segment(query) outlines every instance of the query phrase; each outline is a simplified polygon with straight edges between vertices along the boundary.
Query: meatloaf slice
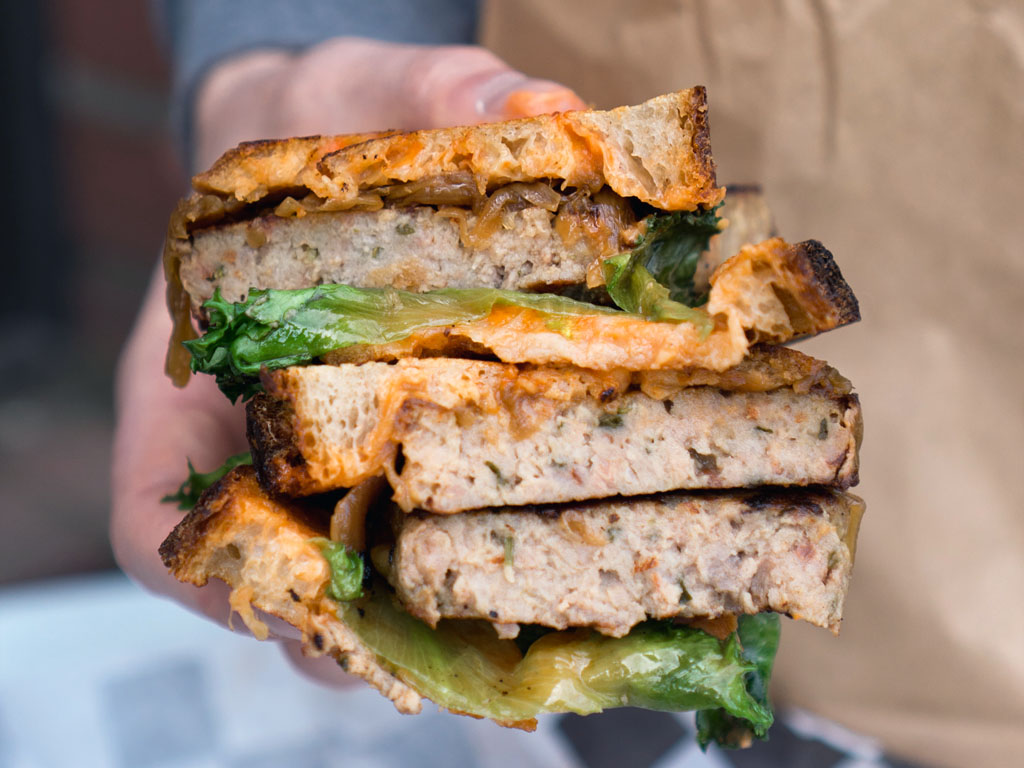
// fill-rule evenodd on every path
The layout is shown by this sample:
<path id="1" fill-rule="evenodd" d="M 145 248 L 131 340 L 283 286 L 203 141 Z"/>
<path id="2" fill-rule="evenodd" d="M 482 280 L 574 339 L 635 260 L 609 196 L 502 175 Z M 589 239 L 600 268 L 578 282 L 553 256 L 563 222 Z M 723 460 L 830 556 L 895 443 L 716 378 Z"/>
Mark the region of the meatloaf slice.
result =
<path id="1" fill-rule="evenodd" d="M 502 224 L 485 238 L 470 237 L 480 220 L 473 210 L 414 205 L 374 211 L 353 210 L 309 213 L 301 217 L 282 217 L 268 211 L 245 220 L 220 223 L 193 231 L 190 244 L 180 255 L 180 278 L 188 294 L 193 315 L 202 316 L 201 304 L 211 298 L 216 287 L 227 301 L 243 301 L 250 289 L 297 289 L 325 282 L 420 291 L 452 287 L 491 287 L 532 291 L 586 283 L 587 269 L 604 254 L 593 237 L 579 237 L 580 225 L 567 225 L 569 213 L 600 224 L 614 250 L 626 250 L 633 235 L 631 216 L 622 216 L 623 205 L 603 208 L 587 196 L 573 202 L 560 218 L 544 208 L 531 206 L 502 212 Z M 700 291 L 707 291 L 712 270 L 746 244 L 759 243 L 774 235 L 771 216 L 758 189 L 732 189 L 719 213 L 730 225 L 712 240 L 710 250 L 700 259 L 696 281 Z"/>
<path id="2" fill-rule="evenodd" d="M 460 237 L 460 219 L 429 206 L 413 206 L 372 211 L 335 211 L 285 218 L 269 214 L 253 219 L 195 231 L 191 250 L 181 257 L 180 277 L 191 301 L 193 313 L 200 314 L 202 303 L 211 298 L 216 286 L 227 301 L 243 301 L 251 288 L 297 289 L 324 283 L 340 283 L 368 287 L 391 287 L 413 291 L 463 287 L 491 287 L 531 291 L 557 285 L 585 283 L 587 267 L 599 256 L 586 238 L 564 238 L 556 232 L 554 215 L 543 208 L 531 207 L 505 214 L 506 221 L 487 238 L 472 245 Z M 462 226 L 472 231 L 477 216 L 464 210 Z"/>
<path id="3" fill-rule="evenodd" d="M 559 367 L 525 368 L 483 361 L 438 358 L 358 365 L 291 367 L 264 377 L 271 393 L 254 398 L 248 409 L 249 440 L 262 482 L 269 488 L 293 497 L 350 486 L 387 471 L 398 504 L 406 511 L 417 509 L 443 514 L 493 506 L 541 504 L 688 489 L 821 484 L 845 487 L 856 483 L 861 411 L 855 395 L 822 387 L 805 391 L 783 386 L 769 391 L 733 391 L 710 386 L 667 386 L 637 390 L 628 375 Z"/>
<path id="4" fill-rule="evenodd" d="M 507 509 L 443 516 L 424 514 L 396 515 L 396 539 L 387 576 L 410 613 L 433 625 L 441 618 L 481 618 L 499 624 L 529 623 L 558 628 L 592 626 L 607 635 L 621 636 L 646 618 L 715 617 L 725 614 L 777 611 L 838 632 L 850 573 L 862 504 L 856 497 L 831 490 L 763 490 L 669 495 L 548 508 Z"/>

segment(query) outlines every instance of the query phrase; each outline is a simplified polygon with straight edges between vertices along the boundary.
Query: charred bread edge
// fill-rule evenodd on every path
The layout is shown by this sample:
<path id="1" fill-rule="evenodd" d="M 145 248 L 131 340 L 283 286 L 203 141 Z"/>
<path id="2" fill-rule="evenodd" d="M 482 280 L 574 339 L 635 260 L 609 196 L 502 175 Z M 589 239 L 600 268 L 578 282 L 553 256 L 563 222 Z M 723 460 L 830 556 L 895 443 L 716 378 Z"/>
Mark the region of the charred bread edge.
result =
<path id="1" fill-rule="evenodd" d="M 398 678 L 395 671 L 368 648 L 337 615 L 337 605 L 323 594 L 323 585 L 309 584 L 313 590 L 301 597 L 291 588 L 283 596 L 271 594 L 271 585 L 259 571 L 247 575 L 243 558 L 226 571 L 217 567 L 219 550 L 243 549 L 249 521 L 244 503 L 251 492 L 265 494 L 256 485 L 252 467 L 243 466 L 236 468 L 205 492 L 194 510 L 177 525 L 160 547 L 161 558 L 178 579 L 200 586 L 212 577 L 224 580 L 240 601 L 291 623 L 303 633 L 302 653 L 315 657 L 327 654 L 351 673 L 362 678 L 388 698 L 402 713 L 418 713 L 421 708 L 421 696 L 415 689 Z M 323 528 L 310 518 L 303 505 L 270 496 L 259 499 L 272 505 L 269 514 L 279 518 L 276 525 L 289 525 L 314 532 Z M 216 546 L 207 546 L 203 539 L 211 529 L 221 528 L 222 537 Z M 243 620 L 260 622 L 250 611 L 248 618 L 242 613 Z M 274 558 L 274 548 L 264 550 Z M 232 608 L 237 611 L 241 608 L 232 600 Z"/>
<path id="2" fill-rule="evenodd" d="M 805 259 L 811 271 L 811 277 L 816 290 L 837 314 L 837 327 L 856 322 L 861 319 L 858 301 L 852 289 L 843 276 L 831 252 L 819 241 L 811 239 L 798 243 L 794 246 Z"/>
<path id="3" fill-rule="evenodd" d="M 211 486 L 203 493 L 195 507 L 182 519 L 162 542 L 158 551 L 165 566 L 175 571 L 181 567 L 190 550 L 197 546 L 204 536 L 208 527 L 217 515 L 222 511 L 224 502 L 221 498 L 229 498 L 232 489 L 238 482 L 238 474 L 232 471 Z"/>
<path id="4" fill-rule="evenodd" d="M 703 185 L 713 191 L 717 184 L 716 165 L 713 157 L 710 140 L 710 131 L 707 107 L 706 88 L 702 85 L 696 85 L 690 89 L 690 115 L 680 112 L 679 116 L 681 121 L 685 120 L 687 116 L 691 117 L 694 125 L 694 131 L 691 145 L 694 156 L 697 162 L 696 172 Z M 719 203 L 727 190 L 722 189 L 722 194 L 719 199 Z"/>
<path id="5" fill-rule="evenodd" d="M 288 401 L 266 393 L 258 393 L 246 404 L 246 422 L 247 438 L 252 449 L 253 463 L 261 486 L 289 495 L 305 495 L 317 489 L 305 469 L 306 461 L 296 443 L 293 420 L 294 415 Z"/>

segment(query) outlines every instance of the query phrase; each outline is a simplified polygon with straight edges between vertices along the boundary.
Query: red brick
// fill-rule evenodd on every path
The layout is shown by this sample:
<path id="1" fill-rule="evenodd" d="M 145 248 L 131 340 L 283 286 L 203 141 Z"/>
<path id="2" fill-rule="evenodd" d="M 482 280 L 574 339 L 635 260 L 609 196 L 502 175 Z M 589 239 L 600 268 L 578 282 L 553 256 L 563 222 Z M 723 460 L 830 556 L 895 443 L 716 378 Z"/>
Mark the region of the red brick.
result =
<path id="1" fill-rule="evenodd" d="M 114 128 L 95 125 L 84 119 L 65 117 L 57 122 L 57 160 L 63 204 L 68 212 L 67 219 L 75 239 L 91 245 L 106 244 L 121 250 L 141 250 L 149 255 L 162 239 L 170 211 L 185 188 L 185 176 L 168 135 L 120 135 Z"/>
<path id="2" fill-rule="evenodd" d="M 99 70 L 129 78 L 139 82 L 160 86 L 169 80 L 168 62 L 157 36 L 146 0 L 47 0 L 47 20 L 54 49 L 58 58 L 82 63 Z"/>

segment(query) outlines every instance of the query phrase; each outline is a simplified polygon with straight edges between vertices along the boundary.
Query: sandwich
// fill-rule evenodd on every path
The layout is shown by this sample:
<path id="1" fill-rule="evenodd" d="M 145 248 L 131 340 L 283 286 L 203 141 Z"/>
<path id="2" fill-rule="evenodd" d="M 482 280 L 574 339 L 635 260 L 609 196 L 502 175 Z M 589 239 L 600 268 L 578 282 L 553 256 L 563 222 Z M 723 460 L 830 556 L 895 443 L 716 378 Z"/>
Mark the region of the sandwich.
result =
<path id="1" fill-rule="evenodd" d="M 717 187 L 703 87 L 613 110 L 569 112 L 472 127 L 256 142 L 238 146 L 193 180 L 194 193 L 179 204 L 170 223 L 164 257 L 173 330 L 167 372 L 180 386 L 194 373 L 213 375 L 228 398 L 245 400 L 250 453 L 205 476 L 194 474 L 175 497 L 190 511 L 160 547 L 163 561 L 178 579 L 201 586 L 214 577 L 231 585 L 231 606 L 257 636 L 268 636 L 260 613 L 278 616 L 300 629 L 307 654 L 328 655 L 410 713 L 426 698 L 450 711 L 529 729 L 544 712 L 590 713 L 617 706 L 698 711 L 699 741 L 740 747 L 765 734 L 773 719 L 767 689 L 783 614 L 838 633 L 864 504 L 847 490 L 857 482 L 862 413 L 851 384 L 832 367 L 784 345 L 859 320 L 858 302 L 827 249 L 817 241 L 790 243 L 778 237 L 758 191 Z"/>

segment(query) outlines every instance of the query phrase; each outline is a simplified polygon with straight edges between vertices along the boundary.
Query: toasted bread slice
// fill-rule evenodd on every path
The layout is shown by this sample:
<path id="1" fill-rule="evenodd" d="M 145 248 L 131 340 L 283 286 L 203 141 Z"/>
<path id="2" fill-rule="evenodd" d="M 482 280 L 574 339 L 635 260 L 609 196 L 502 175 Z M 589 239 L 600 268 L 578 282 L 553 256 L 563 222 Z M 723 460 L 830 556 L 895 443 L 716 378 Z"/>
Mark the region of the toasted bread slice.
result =
<path id="1" fill-rule="evenodd" d="M 421 695 L 393 675 L 337 617 L 337 605 L 324 594 L 329 580 L 329 567 L 317 546 L 311 540 L 327 532 L 299 504 L 269 497 L 258 485 L 253 467 L 237 467 L 204 494 L 196 508 L 174 529 L 159 548 L 164 563 L 178 580 L 202 587 L 211 578 L 221 579 L 232 588 L 232 605 L 258 635 L 266 636 L 250 607 L 280 618 L 301 630 L 304 653 L 313 656 L 326 654 L 336 659 L 347 671 L 362 678 L 388 698 L 403 713 L 418 713 L 421 708 Z"/>
<path id="2" fill-rule="evenodd" d="M 643 104 L 604 111 L 579 111 L 551 114 L 477 126 L 350 136 L 316 137 L 245 143 L 223 155 L 210 170 L 194 178 L 196 192 L 253 203 L 273 194 L 305 188 L 324 200 L 352 200 L 364 191 L 391 184 L 469 171 L 484 190 L 510 183 L 546 179 L 558 180 L 569 186 L 596 190 L 606 185 L 623 197 L 634 197 L 663 210 L 688 210 L 720 203 L 725 191 L 717 187 L 709 137 L 705 88 L 700 86 L 651 99 Z"/>
<path id="3" fill-rule="evenodd" d="M 323 181 L 312 190 L 324 199 L 351 198 L 370 188 L 469 170 L 482 188 L 490 189 L 510 183 L 546 179 L 561 180 L 566 186 L 596 190 L 606 185 L 620 196 L 634 198 L 664 210 L 687 210 L 719 203 L 725 191 L 717 187 L 709 137 L 705 88 L 699 87 L 657 97 L 639 105 L 604 111 L 581 111 L 544 115 L 500 123 L 392 135 L 345 147 L 324 157 L 318 165 Z"/>
<path id="4" fill-rule="evenodd" d="M 248 407 L 248 434 L 262 483 L 282 494 L 303 495 L 352 486 L 386 471 L 400 508 L 446 513 L 491 506 L 541 504 L 684 489 L 823 484 L 845 487 L 856 482 L 860 421 L 859 403 L 829 368 L 818 373 L 818 388 L 780 386 L 761 391 L 722 390 L 709 386 L 690 386 L 687 372 L 654 377 L 560 367 L 521 369 L 513 365 L 473 360 L 430 358 L 358 365 L 293 367 L 269 373 L 264 380 L 269 393 L 255 397 Z"/>

